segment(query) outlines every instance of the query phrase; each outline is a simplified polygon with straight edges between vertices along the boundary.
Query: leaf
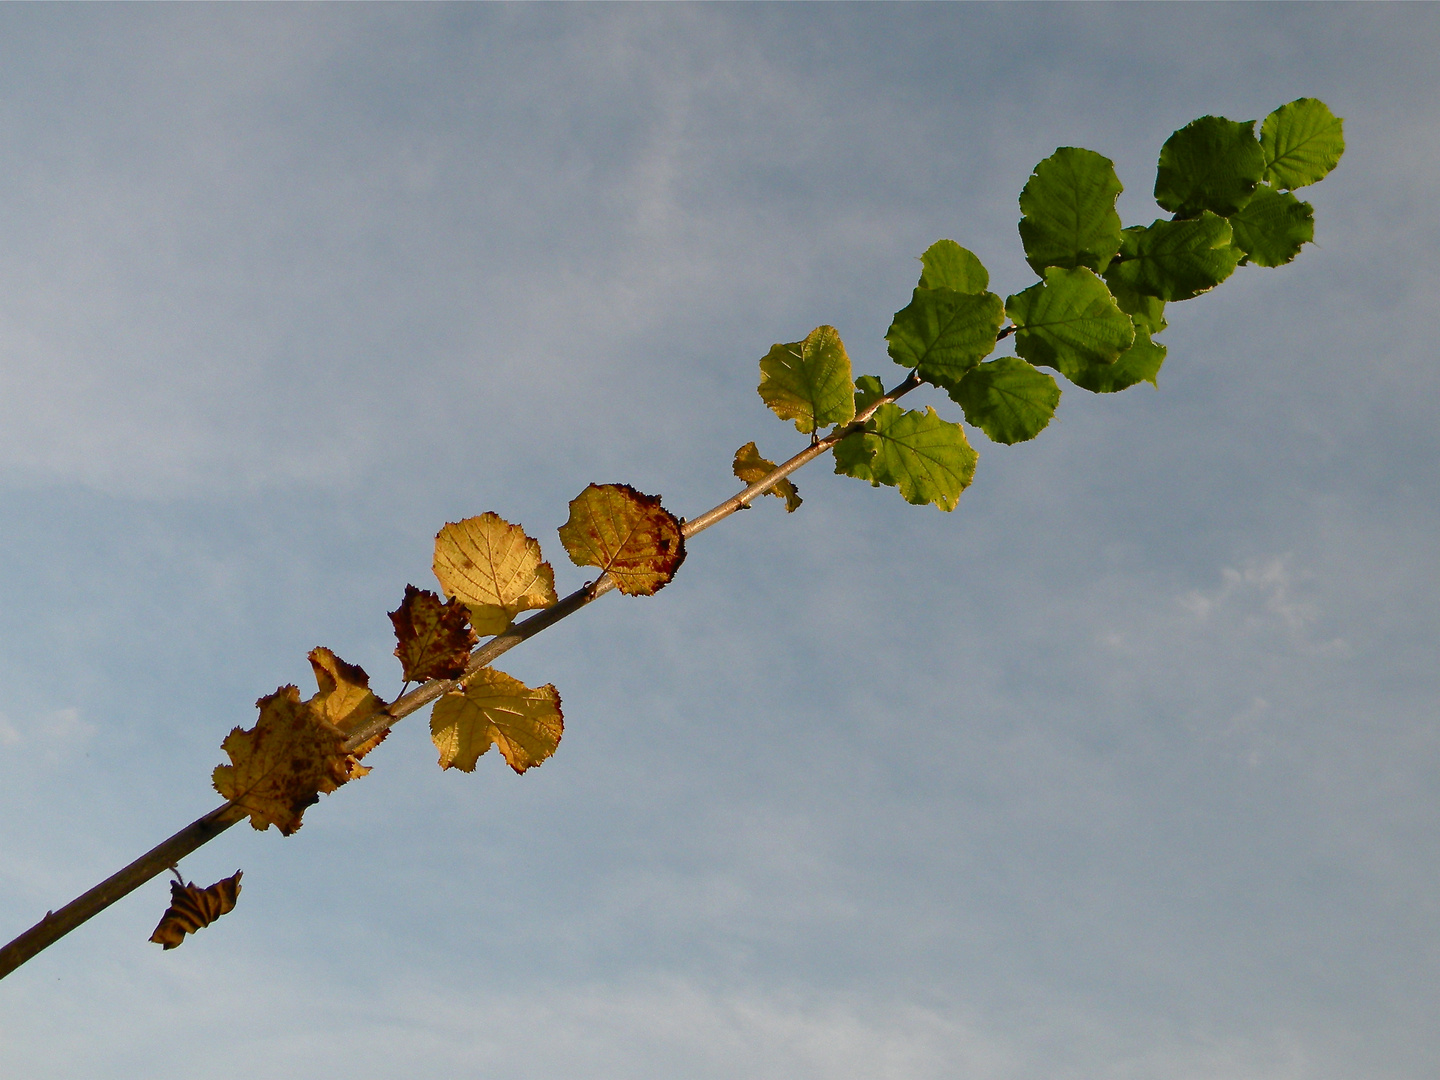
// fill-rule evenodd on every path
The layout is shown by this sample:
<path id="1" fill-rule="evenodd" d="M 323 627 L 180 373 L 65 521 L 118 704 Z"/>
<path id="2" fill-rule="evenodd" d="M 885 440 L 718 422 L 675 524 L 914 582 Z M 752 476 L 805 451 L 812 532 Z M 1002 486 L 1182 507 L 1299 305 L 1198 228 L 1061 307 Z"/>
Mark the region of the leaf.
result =
<path id="1" fill-rule="evenodd" d="M 994 442 L 1012 444 L 1033 439 L 1051 420 L 1061 395 L 1054 378 L 1019 359 L 1007 356 L 982 364 L 968 373 L 949 394 L 962 407 L 966 421 L 984 431 Z"/>
<path id="2" fill-rule="evenodd" d="M 876 451 L 876 444 L 873 437 L 862 431 L 847 436 L 832 445 L 832 452 L 835 458 L 835 474 L 840 475 L 847 475 L 870 482 L 874 486 L 880 486 L 878 481 L 874 479 L 871 467 Z"/>
<path id="3" fill-rule="evenodd" d="M 1254 121 L 1236 122 L 1221 117 L 1205 116 L 1192 122 L 1172 134 L 1161 150 L 1154 196 L 1160 206 L 1182 218 L 1191 218 L 1206 210 L 1221 215 L 1233 214 L 1248 203 L 1266 170 L 1265 156 L 1254 134 Z"/>
<path id="4" fill-rule="evenodd" d="M 1206 211 L 1197 218 L 1170 222 L 1158 220 L 1147 227 L 1131 227 L 1123 231 L 1120 253 L 1107 270 L 1106 280 L 1134 291 L 1169 301 L 1189 299 L 1216 286 L 1232 273 L 1243 253 L 1232 244 L 1233 232 L 1227 219 Z"/>
<path id="5" fill-rule="evenodd" d="M 1293 260 L 1304 243 L 1312 241 L 1314 234 L 1313 207 L 1288 192 L 1283 192 L 1263 184 L 1246 207 L 1229 218 L 1233 232 L 1233 243 L 1255 264 L 1268 267 L 1281 266 Z"/>
<path id="6" fill-rule="evenodd" d="M 564 730 L 559 695 L 552 684 L 534 689 L 493 668 L 483 668 L 470 677 L 464 690 L 445 694 L 435 702 L 430 723 L 432 739 L 439 752 L 441 769 L 457 768 L 468 773 L 474 769 L 479 757 L 495 744 L 516 774 L 543 762 L 555 752 Z"/>
<path id="7" fill-rule="evenodd" d="M 369 690 L 367 673 L 360 666 L 347 664 L 326 647 L 316 647 L 308 655 L 319 691 L 306 703 L 321 720 L 334 725 L 347 737 L 365 721 L 385 708 L 385 703 Z M 349 752 L 356 762 L 386 739 L 388 728 Z M 351 764 L 350 779 L 368 774 L 369 768 Z"/>
<path id="8" fill-rule="evenodd" d="M 479 636 L 500 634 L 520 611 L 549 607 L 557 603 L 552 566 L 542 560 L 538 542 L 526 535 L 522 529 L 489 512 L 454 523 L 447 523 L 436 536 L 433 570 L 447 596 L 458 599 L 468 607 L 471 624 Z"/>
<path id="9" fill-rule="evenodd" d="M 569 504 L 570 516 L 558 533 L 574 564 L 581 566 L 594 566 L 609 574 L 625 595 L 651 595 L 670 581 L 686 555 L 680 522 L 663 508 L 658 497 L 645 495 L 624 484 L 590 485 Z"/>
<path id="10" fill-rule="evenodd" d="M 1344 151 L 1343 120 L 1334 116 L 1324 102 L 1311 98 L 1301 98 L 1279 108 L 1267 116 L 1261 126 L 1260 142 L 1265 162 L 1264 180 L 1280 189 L 1294 189 L 1319 182 L 1337 165 Z"/>
<path id="11" fill-rule="evenodd" d="M 970 294 L 947 288 L 923 289 L 914 290 L 911 304 L 896 313 L 886 336 L 891 357 L 901 365 L 915 368 L 922 379 L 942 387 L 952 386 L 994 349 L 1005 309 L 999 297 L 992 293 Z"/>
<path id="12" fill-rule="evenodd" d="M 468 611 L 462 602 L 454 598 L 442 603 L 437 594 L 407 584 L 401 606 L 389 614 L 398 642 L 394 655 L 402 662 L 403 678 L 408 682 L 458 678 L 463 672 L 478 638 L 469 625 Z"/>
<path id="13" fill-rule="evenodd" d="M 961 493 L 972 481 L 977 455 L 969 444 L 960 425 L 943 420 L 928 405 L 924 411 L 905 411 L 893 403 L 886 403 L 875 412 L 861 436 L 872 454 L 865 477 L 875 486 L 882 484 L 896 487 L 907 501 L 915 505 L 933 504 L 945 511 L 953 510 Z M 837 472 L 841 461 L 841 448 L 851 437 L 836 444 Z"/>
<path id="14" fill-rule="evenodd" d="M 1065 373 L 1070 380 L 1078 386 L 1095 393 L 1107 393 L 1120 391 L 1143 381 L 1156 384 L 1158 372 L 1166 356 L 1166 346 L 1152 341 L 1148 330 L 1137 325 L 1134 344 L 1112 364 L 1088 367 Z"/>
<path id="15" fill-rule="evenodd" d="M 846 423 L 853 418 L 853 386 L 850 360 L 837 331 L 832 326 L 819 326 L 802 341 L 774 345 L 760 363 L 762 379 L 758 389 L 763 401 L 782 419 L 793 419 L 798 431 L 808 434 L 831 424 Z"/>
<path id="16" fill-rule="evenodd" d="M 987 270 L 975 255 L 952 240 L 943 239 L 932 244 L 921 257 L 922 271 L 918 286 L 923 289 L 947 288 L 962 293 L 977 294 L 984 293 L 988 288 L 989 278 Z"/>
<path id="17" fill-rule="evenodd" d="M 1107 282 L 1118 307 L 1130 317 L 1138 332 L 1143 329 L 1152 335 L 1160 333 L 1167 328 L 1168 323 L 1164 316 L 1165 301 L 1139 292 L 1117 280 L 1112 279 Z"/>
<path id="18" fill-rule="evenodd" d="M 183 944 L 185 936 L 209 925 L 221 916 L 234 909 L 241 888 L 240 881 L 243 872 L 239 870 L 232 876 L 221 880 L 202 890 L 193 883 L 183 884 L 178 880 L 171 880 L 171 902 L 149 940 L 168 950 Z"/>
<path id="19" fill-rule="evenodd" d="M 1123 188 L 1109 159 L 1093 151 L 1065 146 L 1037 165 L 1019 197 L 1022 218 L 1018 227 L 1029 265 L 1040 275 L 1047 266 L 1070 268 L 1085 266 L 1102 272 L 1120 246 L 1121 221 L 1114 205 Z"/>
<path id="20" fill-rule="evenodd" d="M 1133 342 L 1134 330 L 1130 317 L 1120 310 L 1105 283 L 1088 268 L 1067 269 L 1053 267 L 1045 269 L 1044 281 L 1006 300 L 1006 312 L 1017 327 L 1015 348 L 1018 354 L 1033 364 L 1055 367 L 1069 378 L 1072 372 L 1094 365 L 1112 363 Z"/>
<path id="21" fill-rule="evenodd" d="M 236 817 L 248 815 L 253 827 L 261 832 L 274 824 L 286 836 L 301 828 L 303 811 L 318 800 L 320 794 L 332 792 L 352 778 L 368 771 L 343 749 L 345 733 L 319 716 L 309 703 L 301 701 L 297 687 L 288 684 L 256 702 L 261 712 L 254 729 L 233 728 L 222 744 L 232 764 L 216 766 L 212 779 L 217 792 L 234 803 Z"/>
<path id="22" fill-rule="evenodd" d="M 855 409 L 856 416 L 877 400 L 885 395 L 884 385 L 879 378 L 871 375 L 864 375 L 856 378 Z"/>
<path id="23" fill-rule="evenodd" d="M 752 441 L 737 450 L 733 464 L 733 470 L 738 479 L 749 485 L 763 479 L 778 468 L 776 464 L 760 456 L 756 443 Z M 793 512 L 803 503 L 795 484 L 787 477 L 769 489 L 764 493 L 783 498 L 786 504 L 787 512 Z"/>

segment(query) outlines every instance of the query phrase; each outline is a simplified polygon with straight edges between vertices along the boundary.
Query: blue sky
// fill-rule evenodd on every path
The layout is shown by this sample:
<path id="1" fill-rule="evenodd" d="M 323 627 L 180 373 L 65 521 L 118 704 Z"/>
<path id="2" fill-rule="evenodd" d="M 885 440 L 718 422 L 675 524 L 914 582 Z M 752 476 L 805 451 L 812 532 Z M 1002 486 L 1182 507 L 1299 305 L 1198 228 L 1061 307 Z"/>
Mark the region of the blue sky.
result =
<path id="1" fill-rule="evenodd" d="M 309 679 L 305 652 L 321 643 L 368 669 L 382 694 L 399 687 L 387 618 L 408 582 L 428 587 L 431 538 L 441 523 L 490 509 L 527 527 L 573 589 L 554 530 L 587 482 L 629 482 L 690 517 L 732 493 L 731 454 L 751 438 L 776 459 L 803 445 L 754 395 L 759 356 L 825 322 L 838 327 L 858 370 L 897 380 L 882 338 L 932 240 L 951 236 L 983 258 L 1001 295 L 1027 287 L 1014 202 L 1033 165 L 1062 144 L 1091 147 L 1116 161 L 1126 224 L 1151 221 L 1155 155 L 1170 131 L 1207 112 L 1251 120 L 1300 95 L 1324 98 L 1346 121 L 1347 155 L 1311 199 L 1318 241 L 1284 270 L 1244 269 L 1216 293 L 1172 307 L 1161 384 L 1103 398 L 1067 388 L 1056 421 L 1036 442 L 1006 449 L 982 440 L 976 483 L 948 515 L 812 466 L 797 477 L 806 505 L 787 517 L 774 499 L 697 538 L 675 584 L 650 601 L 611 596 L 503 659 L 510 675 L 560 688 L 568 727 L 556 758 L 518 779 L 490 755 L 471 776 L 438 772 L 422 718 L 398 726 L 367 778 L 322 801 L 292 839 L 238 827 L 182 864 L 200 884 L 245 868 L 238 910 L 171 953 L 145 942 L 169 896 L 157 879 L 0 983 L 0 1072 L 12 1077 L 461 1077 L 1274 1080 L 1429 1076 L 1436 1061 L 1440 760 L 1437 732 L 1437 288 L 1440 284 L 1440 11 L 1430 5 L 374 7 L 11 7 L 0 17 L 0 543 L 0 935 L 7 939 L 211 807 L 219 740 L 278 684 Z"/>

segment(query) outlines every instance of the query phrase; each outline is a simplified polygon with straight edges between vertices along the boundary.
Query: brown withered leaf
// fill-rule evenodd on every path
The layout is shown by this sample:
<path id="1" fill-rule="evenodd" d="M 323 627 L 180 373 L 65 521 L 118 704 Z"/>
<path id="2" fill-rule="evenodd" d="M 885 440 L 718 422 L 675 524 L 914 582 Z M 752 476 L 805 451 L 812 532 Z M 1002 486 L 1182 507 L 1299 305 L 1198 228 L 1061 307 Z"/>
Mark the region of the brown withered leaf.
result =
<path id="1" fill-rule="evenodd" d="M 148 941 L 163 945 L 165 951 L 179 946 L 188 934 L 194 933 L 234 909 L 241 888 L 240 881 L 243 872 L 239 870 L 232 876 L 221 880 L 202 890 L 193 883 L 183 884 L 178 880 L 171 881 L 171 902 Z"/>
<path id="2" fill-rule="evenodd" d="M 407 584 L 402 604 L 396 611 L 389 613 L 398 642 L 394 655 L 401 660 L 404 680 L 420 682 L 435 678 L 454 679 L 462 674 L 478 638 L 469 625 L 467 609 L 462 602 L 453 598 L 443 604 L 437 594 Z"/>
<path id="3" fill-rule="evenodd" d="M 436 536 L 433 570 L 447 596 L 458 599 L 469 608 L 471 624 L 479 636 L 500 634 L 520 611 L 548 607 L 557 602 L 552 567 L 542 560 L 538 542 L 526 535 L 522 529 L 489 512 L 454 523 L 447 523 Z"/>
<path id="4" fill-rule="evenodd" d="M 216 766 L 212 779 L 217 792 L 234 803 L 232 811 L 236 818 L 248 815 L 253 828 L 263 831 L 273 824 L 286 836 L 301 828 L 303 811 L 318 800 L 320 794 L 331 792 L 353 777 L 368 772 L 343 750 L 345 734 L 300 698 L 298 687 L 287 685 L 256 702 L 261 712 L 254 729 L 234 728 L 221 745 L 232 763 Z"/>
<path id="5" fill-rule="evenodd" d="M 737 478 L 748 485 L 761 480 L 776 470 L 778 466 L 773 462 L 760 456 L 756 443 L 752 441 L 743 446 L 736 452 L 733 465 L 733 471 Z M 766 494 L 784 498 L 787 512 L 793 512 L 803 503 L 795 485 L 790 479 L 786 478 L 767 490 Z"/>
<path id="6" fill-rule="evenodd" d="M 321 719 L 333 725 L 348 736 L 364 722 L 385 707 L 385 703 L 369 689 L 367 673 L 359 666 L 346 663 L 326 647 L 317 647 L 307 654 L 317 682 L 318 692 L 307 703 Z M 388 729 L 367 740 L 350 752 L 357 762 L 388 736 Z M 352 762 L 349 766 L 349 779 L 365 775 L 371 770 Z"/>
<path id="7" fill-rule="evenodd" d="M 564 729 L 559 695 L 553 684 L 534 689 L 493 668 L 483 668 L 468 679 L 464 692 L 451 692 L 436 700 L 431 715 L 431 735 L 440 755 L 439 764 L 443 769 L 458 768 L 468 773 L 493 744 L 517 774 L 539 764 L 554 753 Z"/>
<path id="8" fill-rule="evenodd" d="M 558 533 L 575 565 L 594 566 L 609 574 L 621 591 L 628 595 L 651 595 L 668 583 L 686 556 L 680 522 L 661 506 L 659 497 L 645 495 L 624 484 L 590 485 L 569 504 L 570 516 Z"/>

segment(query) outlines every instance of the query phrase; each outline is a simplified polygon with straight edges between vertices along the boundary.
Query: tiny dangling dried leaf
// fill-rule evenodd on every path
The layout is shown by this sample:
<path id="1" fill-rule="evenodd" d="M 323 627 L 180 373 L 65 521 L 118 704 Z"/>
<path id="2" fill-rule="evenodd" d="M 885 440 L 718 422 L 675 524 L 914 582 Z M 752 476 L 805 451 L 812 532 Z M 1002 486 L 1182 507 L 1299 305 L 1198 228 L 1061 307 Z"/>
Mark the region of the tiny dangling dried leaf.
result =
<path id="1" fill-rule="evenodd" d="M 467 608 L 456 598 L 443 603 L 435 593 L 407 585 L 402 603 L 396 611 L 389 613 L 398 641 L 394 654 L 401 660 L 404 680 L 419 682 L 435 679 L 455 679 L 462 674 L 478 638 L 470 626 Z"/>
<path id="2" fill-rule="evenodd" d="M 479 636 L 500 634 L 520 611 L 548 607 L 557 603 L 552 566 L 542 560 L 538 542 L 527 536 L 521 528 L 489 512 L 454 523 L 447 523 L 436 536 L 433 571 L 448 597 L 457 598 L 469 608 L 471 624 Z"/>
<path id="3" fill-rule="evenodd" d="M 330 792 L 365 771 L 343 747 L 346 735 L 300 699 L 298 688 L 289 684 L 257 702 L 261 712 L 254 729 L 234 728 L 221 745 L 232 763 L 216 766 L 212 779 L 217 792 L 234 803 L 231 812 L 235 819 L 248 815 L 253 828 L 263 831 L 273 824 L 286 836 L 301 828 L 303 810 L 317 802 L 320 794 Z"/>
<path id="4" fill-rule="evenodd" d="M 171 902 L 149 940 L 162 946 L 166 951 L 179 946 L 188 934 L 194 933 L 234 909 L 241 888 L 240 881 L 243 872 L 239 870 L 232 876 L 221 880 L 203 889 L 193 883 L 183 884 L 178 880 L 171 881 Z"/>
<path id="5" fill-rule="evenodd" d="M 660 497 L 645 495 L 624 484 L 590 485 L 569 504 L 570 516 L 558 533 L 572 561 L 578 566 L 596 566 L 609 575 L 625 595 L 652 595 L 670 581 L 686 555 L 680 522 L 661 506 Z"/>
<path id="6" fill-rule="evenodd" d="M 474 769 L 479 757 L 495 744 L 516 774 L 543 762 L 554 753 L 563 732 L 563 719 L 558 692 L 552 684 L 533 689 L 494 668 L 483 668 L 469 679 L 464 690 L 446 694 L 435 701 L 431 721 L 432 740 L 438 749 L 441 769 L 457 768 L 468 773 Z"/>
<path id="7" fill-rule="evenodd" d="M 776 470 L 778 466 L 773 462 L 760 456 L 756 443 L 752 441 L 737 450 L 732 467 L 737 478 L 748 485 L 761 480 Z M 785 499 L 787 512 L 794 512 L 802 503 L 797 487 L 790 479 L 785 478 L 764 493 Z"/>

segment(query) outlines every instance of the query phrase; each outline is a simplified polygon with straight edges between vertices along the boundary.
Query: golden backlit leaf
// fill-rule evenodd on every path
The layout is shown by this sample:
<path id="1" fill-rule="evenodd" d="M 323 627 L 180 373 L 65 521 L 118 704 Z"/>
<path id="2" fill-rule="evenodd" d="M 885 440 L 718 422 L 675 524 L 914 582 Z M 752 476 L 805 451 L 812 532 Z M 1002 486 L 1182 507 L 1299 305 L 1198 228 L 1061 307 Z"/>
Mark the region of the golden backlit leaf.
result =
<path id="1" fill-rule="evenodd" d="M 431 679 L 455 679 L 462 674 L 478 638 L 469 625 L 467 608 L 460 600 L 452 599 L 443 603 L 435 593 L 407 585 L 402 603 L 396 611 L 389 613 L 398 641 L 394 654 L 401 660 L 404 680 L 421 682 Z"/>
<path id="2" fill-rule="evenodd" d="M 533 689 L 494 668 L 483 668 L 468 679 L 464 692 L 451 692 L 436 700 L 430 721 L 432 739 L 439 752 L 439 764 L 443 769 L 458 768 L 466 772 L 473 770 L 479 757 L 495 744 L 516 774 L 539 764 L 554 753 L 563 732 L 563 719 L 558 692 L 552 684 Z"/>
<path id="3" fill-rule="evenodd" d="M 679 521 L 661 506 L 660 498 L 643 494 L 625 484 L 590 485 L 569 504 L 570 516 L 558 533 L 572 561 L 581 566 L 594 566 L 609 574 L 621 591 L 628 595 L 651 595 L 670 581 L 686 554 Z"/>
<path id="4" fill-rule="evenodd" d="M 542 560 L 539 544 L 520 528 L 489 512 L 454 523 L 447 523 L 436 536 L 433 570 L 447 596 L 458 599 L 469 608 L 471 623 L 478 635 L 489 636 L 502 632 L 520 611 L 548 607 L 557 602 L 552 567 Z"/>
<path id="5" fill-rule="evenodd" d="M 776 464 L 760 456 L 756 443 L 752 441 L 736 451 L 733 466 L 733 470 L 738 479 L 749 485 L 761 480 L 777 469 Z M 794 483 L 786 477 L 765 493 L 785 499 L 787 512 L 793 512 L 802 504 L 802 500 Z"/>
<path id="6" fill-rule="evenodd" d="M 180 945 L 187 934 L 194 933 L 235 908 L 240 887 L 242 872 L 238 870 L 233 876 L 223 879 L 204 889 L 199 888 L 192 882 L 184 885 L 178 880 L 171 881 L 171 902 L 149 940 L 168 950 Z"/>
<path id="7" fill-rule="evenodd" d="M 326 647 L 316 647 L 308 655 L 319 691 L 307 703 L 320 719 L 332 724 L 347 736 L 376 713 L 384 709 L 385 703 L 369 690 L 367 673 L 359 666 L 346 663 Z M 357 762 L 388 736 L 388 729 L 357 746 L 350 754 Z M 353 762 L 348 766 L 350 779 L 368 774 L 369 769 Z"/>
<path id="8" fill-rule="evenodd" d="M 212 780 L 217 791 L 233 803 L 234 818 L 249 816 L 252 826 L 261 832 L 273 824 L 286 836 L 300 828 L 304 809 L 364 770 L 343 748 L 345 733 L 321 717 L 308 702 L 301 701 L 298 688 L 289 684 L 257 702 L 261 714 L 253 729 L 234 728 L 221 745 L 232 763 L 215 767 Z"/>

